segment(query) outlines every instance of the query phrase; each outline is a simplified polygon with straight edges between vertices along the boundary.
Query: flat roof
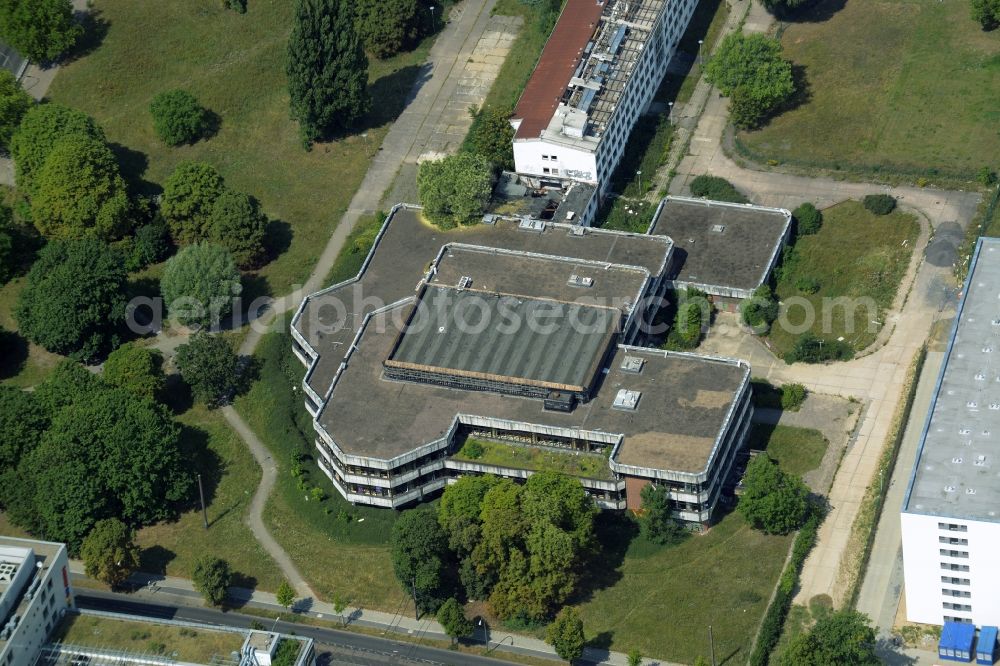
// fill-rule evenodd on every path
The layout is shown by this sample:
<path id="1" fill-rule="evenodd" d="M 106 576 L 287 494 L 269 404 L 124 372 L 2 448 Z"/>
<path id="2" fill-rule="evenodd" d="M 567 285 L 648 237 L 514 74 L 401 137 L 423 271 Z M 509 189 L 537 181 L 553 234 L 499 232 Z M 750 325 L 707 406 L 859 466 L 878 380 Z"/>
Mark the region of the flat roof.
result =
<path id="1" fill-rule="evenodd" d="M 605 3 L 595 0 L 567 0 L 561 13 L 513 112 L 513 117 L 521 121 L 514 138 L 537 138 L 548 125 L 573 74 L 587 44 L 597 27 Z"/>
<path id="2" fill-rule="evenodd" d="M 904 512 L 992 522 L 1000 520 L 1000 371 L 1000 239 L 980 238 L 974 255 L 940 375 L 938 379 L 904 505 Z"/>
<path id="3" fill-rule="evenodd" d="M 683 197 L 665 197 L 650 229 L 651 234 L 668 236 L 673 240 L 675 249 L 670 280 L 752 291 L 766 281 L 770 269 L 783 244 L 792 216 L 788 210 Z"/>
<path id="4" fill-rule="evenodd" d="M 389 356 L 386 365 L 495 381 L 509 381 L 559 391 L 584 391 L 591 384 L 600 362 L 616 331 L 622 313 L 613 308 L 499 294 L 469 289 L 429 286 L 423 292 L 397 344 Z"/>
<path id="5" fill-rule="evenodd" d="M 335 286 L 307 297 L 293 323 L 294 327 L 313 348 L 319 350 L 319 357 L 307 378 L 310 387 L 320 396 L 324 396 L 366 314 L 377 308 L 413 295 L 425 272 L 444 246 L 450 247 L 454 257 L 442 257 L 436 283 L 454 285 L 462 275 L 471 275 L 474 285 L 490 284 L 499 276 L 508 275 L 510 282 L 508 289 L 525 289 L 523 282 L 530 282 L 530 272 L 513 270 L 499 258 L 495 261 L 467 262 L 461 250 L 477 247 L 483 250 L 492 248 L 528 254 L 539 260 L 538 270 L 546 256 L 562 260 L 552 266 L 567 268 L 566 260 L 580 263 L 579 271 L 608 268 L 605 279 L 595 280 L 594 289 L 604 289 L 615 274 L 632 280 L 644 270 L 653 276 L 663 274 L 672 246 L 670 239 L 639 234 L 582 228 L 577 226 L 548 222 L 539 230 L 527 231 L 520 229 L 518 220 L 501 218 L 493 224 L 480 224 L 444 231 L 422 221 L 416 208 L 397 207 L 391 215 L 359 279 Z M 630 299 L 638 283 L 628 282 L 628 294 L 623 292 L 620 299 Z M 566 288 L 566 276 L 551 288 Z M 622 267 L 633 267 L 638 270 L 627 271 Z"/>

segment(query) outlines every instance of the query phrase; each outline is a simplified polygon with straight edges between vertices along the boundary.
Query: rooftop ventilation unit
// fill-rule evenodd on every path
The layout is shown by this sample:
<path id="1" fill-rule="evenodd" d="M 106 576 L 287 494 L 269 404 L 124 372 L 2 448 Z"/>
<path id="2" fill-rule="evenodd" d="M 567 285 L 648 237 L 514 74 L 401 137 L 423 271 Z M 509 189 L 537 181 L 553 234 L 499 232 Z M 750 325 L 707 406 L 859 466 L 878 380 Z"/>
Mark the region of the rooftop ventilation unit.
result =
<path id="1" fill-rule="evenodd" d="M 590 277 L 581 276 L 574 274 L 572 274 L 569 279 L 567 284 L 570 286 L 583 287 L 587 288 L 592 287 L 594 283 L 594 279 Z"/>
<path id="2" fill-rule="evenodd" d="M 725 225 L 719 224 L 716 224 L 712 225 L 711 230 L 714 233 L 723 233 L 725 229 Z"/>
<path id="3" fill-rule="evenodd" d="M 571 234 L 574 236 L 581 237 L 587 235 L 587 228 L 582 226 L 574 226 L 571 230 Z M 567 214 L 567 220 L 571 220 L 574 218 L 570 217 L 575 214 L 571 212 Z"/>
<path id="4" fill-rule="evenodd" d="M 472 278 L 469 276 L 462 276 L 459 280 L 457 286 L 458 290 L 463 290 L 469 287 L 472 283 Z"/>
<path id="5" fill-rule="evenodd" d="M 518 227 L 520 230 L 529 231 L 536 231 L 540 232 L 545 230 L 546 226 L 546 221 L 525 217 L 520 220 Z"/>
<path id="6" fill-rule="evenodd" d="M 982 467 L 986 466 L 986 456 L 984 455 L 978 455 L 976 460 L 974 461 L 974 465 Z"/>
<path id="7" fill-rule="evenodd" d="M 0 561 L 0 582 L 4 583 L 8 583 L 12 581 L 18 568 L 18 563 L 7 561 Z"/>
<path id="8" fill-rule="evenodd" d="M 621 371 L 634 374 L 639 374 L 644 366 L 644 359 L 633 356 L 625 356 L 620 366 Z"/>
<path id="9" fill-rule="evenodd" d="M 628 411 L 635 411 L 641 396 L 641 392 L 627 389 L 620 389 L 614 399 L 612 407 L 616 409 Z"/>
<path id="10" fill-rule="evenodd" d="M 974 495 L 976 494 L 976 490 L 973 488 L 967 488 L 966 490 L 966 494 L 969 495 Z"/>

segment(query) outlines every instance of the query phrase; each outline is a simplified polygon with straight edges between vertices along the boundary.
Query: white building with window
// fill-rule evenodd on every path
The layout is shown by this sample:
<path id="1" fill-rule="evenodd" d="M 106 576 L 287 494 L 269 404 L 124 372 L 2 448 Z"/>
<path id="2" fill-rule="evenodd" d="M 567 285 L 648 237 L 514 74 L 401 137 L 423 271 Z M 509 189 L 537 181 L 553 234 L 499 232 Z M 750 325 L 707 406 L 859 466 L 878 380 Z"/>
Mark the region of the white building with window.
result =
<path id="1" fill-rule="evenodd" d="M 67 551 L 63 544 L 53 543 L 0 536 L 0 666 L 33 666 L 49 636 L 67 610 L 75 609 L 73 594 L 70 584 Z"/>
<path id="2" fill-rule="evenodd" d="M 948 620 L 983 625 L 1000 625 L 1000 566 L 996 565 L 1000 544 L 1000 402 L 1000 239 L 981 238 L 976 249 L 944 362 L 935 390 L 901 515 L 907 620 L 939 625 Z"/>
<path id="3" fill-rule="evenodd" d="M 538 185 L 557 184 L 570 179 L 597 185 L 599 198 L 603 196 L 609 178 L 617 165 L 630 133 L 639 115 L 646 109 L 667 70 L 667 66 L 692 15 L 697 0 L 568 0 L 512 115 L 511 122 L 515 130 L 513 145 L 516 172 Z"/>

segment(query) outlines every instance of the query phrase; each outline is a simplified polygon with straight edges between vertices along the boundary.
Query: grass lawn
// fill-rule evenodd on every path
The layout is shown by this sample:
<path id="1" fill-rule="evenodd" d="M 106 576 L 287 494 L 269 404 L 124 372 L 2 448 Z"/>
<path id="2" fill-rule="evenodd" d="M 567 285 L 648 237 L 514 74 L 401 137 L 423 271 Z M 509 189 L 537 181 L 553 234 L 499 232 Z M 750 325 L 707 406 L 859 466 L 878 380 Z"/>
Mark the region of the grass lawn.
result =
<path id="1" fill-rule="evenodd" d="M 261 471 L 245 445 L 219 414 L 200 405 L 195 405 L 176 418 L 182 427 L 184 445 L 198 451 L 205 451 L 205 459 L 197 461 L 199 469 L 218 471 L 203 475 L 206 496 L 209 530 L 204 529 L 201 511 L 196 507 L 182 514 L 177 521 L 159 523 L 139 530 L 136 541 L 142 549 L 141 564 L 145 571 L 190 578 L 197 556 L 211 554 L 227 560 L 238 575 L 234 584 L 274 591 L 283 580 L 278 567 L 255 539 L 243 520 L 261 476 Z"/>
<path id="2" fill-rule="evenodd" d="M 785 472 L 799 476 L 819 467 L 829 443 L 819 430 L 791 426 L 763 424 L 754 424 L 750 434 L 750 445 L 752 449 L 765 450 L 770 458 L 776 461 Z"/>
<path id="3" fill-rule="evenodd" d="M 453 456 L 454 459 L 504 467 L 559 472 L 574 476 L 598 479 L 612 480 L 613 476 L 608 463 L 608 457 L 599 453 L 575 453 L 547 448 L 474 439 L 469 438 Z"/>
<path id="4" fill-rule="evenodd" d="M 1000 42 L 994 33 L 983 32 L 970 17 L 968 2 L 930 2 L 926 0 L 855 0 L 834 11 L 830 7 L 842 3 L 826 0 L 816 5 L 812 19 L 790 24 L 781 37 L 786 57 L 805 72 L 810 100 L 776 117 L 764 129 L 739 135 L 742 142 L 759 158 L 831 168 L 849 168 L 866 172 L 880 169 L 933 176 L 937 173 L 968 179 L 985 164 L 995 167 L 1000 148 L 1000 106 L 997 102 L 997 81 L 1000 76 Z"/>
<path id="5" fill-rule="evenodd" d="M 49 92 L 50 99 L 81 109 L 94 116 L 104 128 L 125 167 L 126 175 L 146 191 L 156 191 L 180 160 L 201 160 L 217 166 L 229 185 L 257 196 L 273 222 L 270 243 L 278 256 L 259 272 L 275 296 L 306 278 L 361 181 L 392 120 L 398 115 L 433 39 L 427 39 L 413 51 L 384 61 L 372 60 L 368 69 L 374 101 L 372 112 L 355 135 L 304 151 L 298 138 L 298 126 L 290 119 L 284 66 L 295 3 L 284 0 L 251 1 L 245 16 L 225 9 L 217 0 L 175 0 L 157 5 L 156 20 L 151 20 L 147 5 L 129 0 L 94 0 L 94 9 L 108 31 L 94 51 L 61 68 Z M 155 135 L 147 106 L 155 93 L 174 88 L 185 88 L 222 119 L 218 135 L 190 146 L 167 148 Z"/>
<path id="6" fill-rule="evenodd" d="M 579 608 L 590 642 L 624 652 L 636 648 L 649 657 L 690 664 L 699 656 L 708 657 L 707 626 L 713 625 L 716 656 L 720 663 L 744 663 L 749 655 L 749 649 L 792 540 L 792 536 L 769 536 L 750 528 L 737 512 L 727 515 L 706 534 L 693 536 L 677 546 L 654 549 L 631 548 L 613 575 L 614 584 L 594 592 Z"/>
<path id="7" fill-rule="evenodd" d="M 402 609 L 408 598 L 393 576 L 388 543 L 392 525 L 398 514 L 393 511 L 369 507 L 353 506 L 340 496 L 312 458 L 314 449 L 311 420 L 303 405 L 300 389 L 304 368 L 291 352 L 291 342 L 286 322 L 279 322 L 275 332 L 265 335 L 258 347 L 256 357 L 260 364 L 260 376 L 248 393 L 236 400 L 236 407 L 271 451 L 279 469 L 278 481 L 265 510 L 265 520 L 275 537 L 287 551 L 315 591 L 327 601 L 339 593 L 364 608 L 392 611 Z M 325 497 L 320 502 L 312 497 L 312 488 L 319 488 Z M 302 471 L 300 478 L 292 475 L 294 461 Z"/>
<path id="8" fill-rule="evenodd" d="M 790 350 L 808 322 L 807 309 L 816 314 L 808 330 L 823 339 L 834 340 L 842 336 L 855 350 L 862 350 L 873 342 L 881 326 L 871 321 L 883 322 L 885 312 L 891 305 L 907 268 L 920 226 L 913 215 L 897 210 L 886 216 L 874 216 L 857 201 L 846 201 L 823 211 L 823 226 L 817 234 L 800 237 L 795 243 L 791 258 L 780 272 L 776 293 L 782 302 L 781 315 L 767 335 L 776 352 L 781 355 Z M 795 286 L 803 277 L 817 281 L 820 289 L 814 294 L 804 294 Z M 832 300 L 843 297 L 856 300 L 857 307 L 848 308 L 841 305 L 833 305 Z"/>
<path id="9" fill-rule="evenodd" d="M 178 661 L 200 664 L 214 663 L 215 659 L 229 660 L 231 652 L 240 650 L 244 641 L 243 633 L 189 628 L 156 623 L 113 619 L 88 615 L 69 614 L 55 633 L 52 641 L 98 648 L 124 650 L 135 653 L 141 652 L 157 654 Z"/>

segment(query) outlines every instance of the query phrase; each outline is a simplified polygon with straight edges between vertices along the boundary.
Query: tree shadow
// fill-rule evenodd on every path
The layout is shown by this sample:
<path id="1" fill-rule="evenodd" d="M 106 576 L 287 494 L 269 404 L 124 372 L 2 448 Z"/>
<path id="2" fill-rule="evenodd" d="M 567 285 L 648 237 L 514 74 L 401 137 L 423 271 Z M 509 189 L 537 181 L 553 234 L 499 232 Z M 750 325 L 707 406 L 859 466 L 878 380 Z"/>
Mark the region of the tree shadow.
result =
<path id="1" fill-rule="evenodd" d="M 221 116 L 213 110 L 202 107 L 204 120 L 203 131 L 195 142 L 202 141 L 210 139 L 218 134 L 222 127 L 223 122 Z"/>
<path id="2" fill-rule="evenodd" d="M 806 104 L 812 100 L 812 92 L 810 82 L 807 76 L 806 66 L 793 63 L 791 67 L 793 80 L 795 91 L 785 102 L 780 108 L 780 113 L 797 108 Z"/>
<path id="3" fill-rule="evenodd" d="M 734 661 L 737 656 L 743 651 L 743 647 L 737 647 L 731 652 L 727 655 L 721 658 L 718 662 L 719 666 L 723 665 Z"/>
<path id="4" fill-rule="evenodd" d="M 267 261 L 273 261 L 288 250 L 291 244 L 293 237 L 292 225 L 282 220 L 276 219 L 269 219 L 265 228 L 265 234 L 264 243 L 267 253 Z"/>
<path id="5" fill-rule="evenodd" d="M 165 576 L 167 572 L 167 565 L 176 558 L 176 553 L 160 545 L 154 545 L 142 550 L 139 557 L 140 561 L 139 568 L 141 572 L 163 575 Z"/>
<path id="6" fill-rule="evenodd" d="M 610 652 L 613 640 L 614 632 L 612 631 L 603 631 L 596 635 L 587 642 L 587 646 L 599 650 Z"/>
<path id="7" fill-rule="evenodd" d="M 110 28 L 111 23 L 105 18 L 99 9 L 91 7 L 87 10 L 75 12 L 75 16 L 82 26 L 84 30 L 83 34 L 71 50 L 67 53 L 62 62 L 67 63 L 85 57 L 97 49 L 103 42 Z"/>
<path id="8" fill-rule="evenodd" d="M 208 447 L 209 434 L 201 429 L 184 424 L 180 424 L 180 447 L 184 458 L 190 462 L 190 469 L 193 476 L 201 475 L 201 484 L 204 491 L 204 499 L 206 507 L 211 506 L 225 468 L 225 463 L 219 455 Z M 181 503 L 182 511 L 201 510 L 198 484 L 196 479 L 190 497 Z"/>
<path id="9" fill-rule="evenodd" d="M 231 587 L 237 587 L 252 590 L 257 589 L 258 581 L 254 576 L 237 571 L 234 571 L 231 578 Z"/>
<path id="10" fill-rule="evenodd" d="M 351 132 L 355 134 L 379 127 L 395 121 L 412 101 L 425 83 L 430 80 L 432 69 L 430 64 L 408 65 L 383 76 L 368 85 L 368 91 L 372 99 L 372 108 Z"/>
<path id="11" fill-rule="evenodd" d="M 631 543 L 639 534 L 638 524 L 625 512 L 604 511 L 597 515 L 594 525 L 597 547 L 590 564 L 585 570 L 572 603 L 582 602 L 591 599 L 595 591 L 613 586 L 622 578 L 620 568 Z"/>
<path id="12" fill-rule="evenodd" d="M 835 15 L 845 7 L 847 0 L 819 0 L 791 10 L 781 11 L 775 13 L 776 18 L 789 23 L 818 23 L 827 21 Z"/>
<path id="13" fill-rule="evenodd" d="M 176 415 L 182 414 L 188 411 L 192 407 L 194 403 L 190 388 L 183 380 L 179 374 L 174 373 L 166 375 L 165 380 L 162 402 Z"/>
<path id="14" fill-rule="evenodd" d="M 118 163 L 122 174 L 131 192 L 141 195 L 150 196 L 161 193 L 163 189 L 158 185 L 144 179 L 149 166 L 149 159 L 146 154 L 118 143 L 110 143 L 108 144 Z"/>
<path id="15" fill-rule="evenodd" d="M 29 354 L 29 346 L 26 340 L 15 332 L 0 329 L 0 379 L 6 379 L 18 375 L 23 369 L 26 364 Z"/>

